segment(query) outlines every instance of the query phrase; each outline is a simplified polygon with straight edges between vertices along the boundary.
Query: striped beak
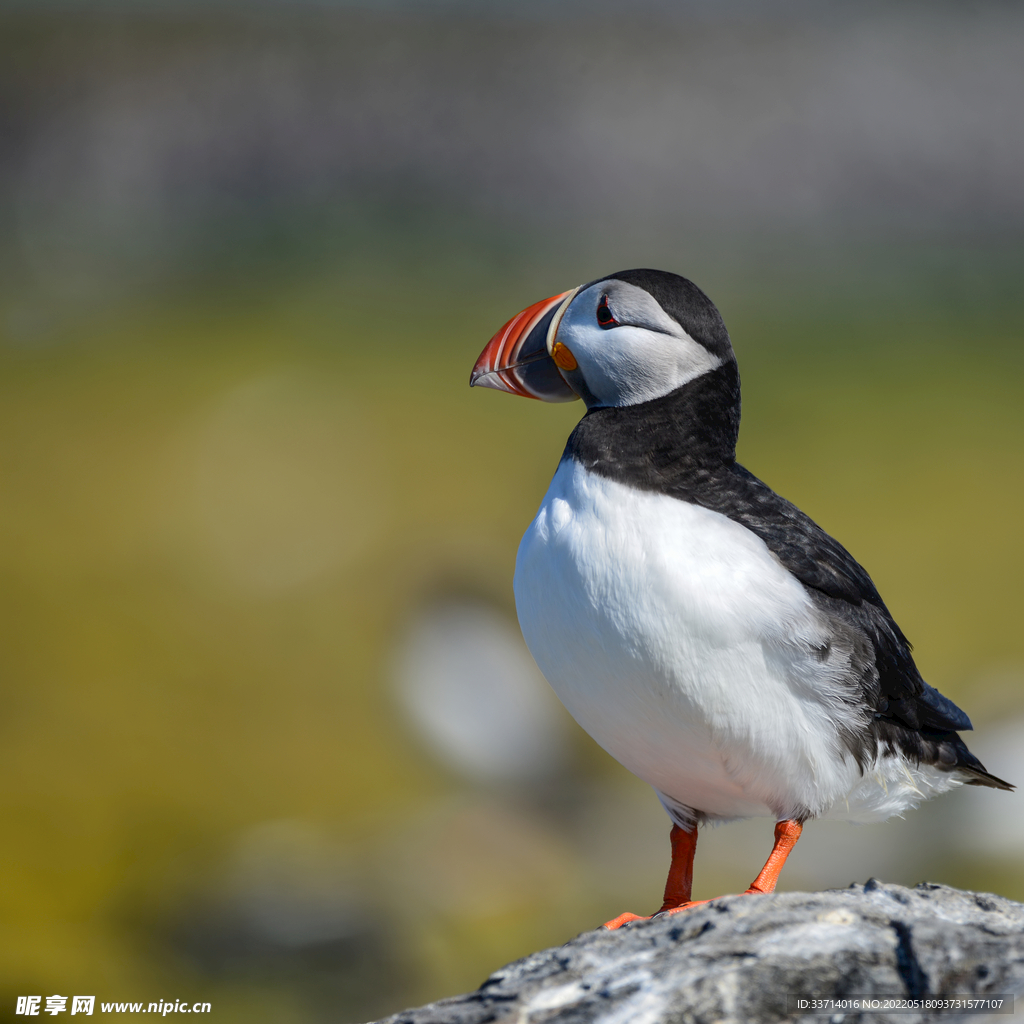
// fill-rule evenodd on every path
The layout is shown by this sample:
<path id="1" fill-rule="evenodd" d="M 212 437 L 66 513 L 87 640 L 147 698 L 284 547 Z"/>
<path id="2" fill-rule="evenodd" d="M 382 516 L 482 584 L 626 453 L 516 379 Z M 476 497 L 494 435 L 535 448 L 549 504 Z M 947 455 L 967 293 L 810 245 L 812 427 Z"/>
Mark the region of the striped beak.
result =
<path id="1" fill-rule="evenodd" d="M 579 397 L 566 382 L 550 355 L 550 344 L 564 310 L 578 288 L 543 300 L 528 307 L 510 320 L 492 337 L 477 360 L 470 377 L 470 386 L 488 387 L 525 397 L 551 402 L 568 402 Z"/>

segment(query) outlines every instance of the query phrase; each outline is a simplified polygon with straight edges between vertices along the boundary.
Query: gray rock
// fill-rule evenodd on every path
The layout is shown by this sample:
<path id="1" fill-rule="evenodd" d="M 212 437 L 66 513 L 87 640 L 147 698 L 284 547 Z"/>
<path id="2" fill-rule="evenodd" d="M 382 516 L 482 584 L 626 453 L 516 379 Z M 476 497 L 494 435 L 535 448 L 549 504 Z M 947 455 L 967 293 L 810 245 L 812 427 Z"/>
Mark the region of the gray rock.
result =
<path id="1" fill-rule="evenodd" d="M 845 890 L 722 898 L 688 912 L 631 924 L 616 932 L 588 931 L 564 946 L 538 952 L 494 972 L 477 991 L 391 1016 L 385 1024 L 584 1024 L 645 1024 L 749 1021 L 768 1022 L 799 1017 L 793 999 L 870 997 L 915 999 L 939 996 L 1010 996 L 1024 993 L 1024 906 L 997 896 L 965 892 L 927 882 L 911 889 L 872 880 Z M 941 1019 L 949 1024 L 973 1014 L 925 1009 L 892 1016 L 904 1024 Z M 806 1019 L 812 1021 L 884 1021 L 890 1014 L 849 1010 Z M 991 1016 L 994 1024 L 1008 1016 Z"/>

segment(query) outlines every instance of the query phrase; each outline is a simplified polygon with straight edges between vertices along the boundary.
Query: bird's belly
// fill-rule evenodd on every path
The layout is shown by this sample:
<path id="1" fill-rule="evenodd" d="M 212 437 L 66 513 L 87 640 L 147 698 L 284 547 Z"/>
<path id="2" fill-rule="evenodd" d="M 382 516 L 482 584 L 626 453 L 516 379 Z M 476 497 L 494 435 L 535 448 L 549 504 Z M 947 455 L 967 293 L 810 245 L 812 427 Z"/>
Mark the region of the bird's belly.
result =
<path id="1" fill-rule="evenodd" d="M 820 641 L 821 626 L 801 585 L 775 561 L 759 538 L 726 517 L 670 497 L 640 491 L 589 473 L 571 459 L 562 462 L 537 516 L 520 544 L 515 582 L 517 608 L 524 636 L 539 666 L 571 714 L 615 759 L 668 797 L 712 817 L 820 813 L 853 785 L 857 772 L 841 747 L 811 651 Z"/>

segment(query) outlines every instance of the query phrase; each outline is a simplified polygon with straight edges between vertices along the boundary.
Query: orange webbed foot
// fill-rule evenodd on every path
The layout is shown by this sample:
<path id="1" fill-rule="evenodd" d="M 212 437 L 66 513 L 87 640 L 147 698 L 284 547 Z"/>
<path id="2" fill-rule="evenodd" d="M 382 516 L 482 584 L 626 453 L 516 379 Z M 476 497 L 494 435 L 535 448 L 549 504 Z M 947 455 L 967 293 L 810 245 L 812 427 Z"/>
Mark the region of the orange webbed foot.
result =
<path id="1" fill-rule="evenodd" d="M 629 912 L 624 912 L 618 916 L 604 923 L 603 928 L 610 930 L 616 930 L 626 924 L 636 921 L 650 920 L 650 917 L 646 917 Z"/>
<path id="2" fill-rule="evenodd" d="M 688 901 L 680 905 L 673 907 L 663 908 L 654 916 L 670 915 L 689 910 L 696 907 L 704 905 L 712 901 L 710 900 L 702 900 L 698 901 Z"/>
<path id="3" fill-rule="evenodd" d="M 664 907 L 653 915 L 646 917 L 627 912 L 605 923 L 603 927 L 609 930 L 615 930 L 626 924 L 636 921 L 651 920 L 661 916 L 679 913 L 710 902 L 708 899 L 700 901 L 688 901 L 677 906 Z"/>

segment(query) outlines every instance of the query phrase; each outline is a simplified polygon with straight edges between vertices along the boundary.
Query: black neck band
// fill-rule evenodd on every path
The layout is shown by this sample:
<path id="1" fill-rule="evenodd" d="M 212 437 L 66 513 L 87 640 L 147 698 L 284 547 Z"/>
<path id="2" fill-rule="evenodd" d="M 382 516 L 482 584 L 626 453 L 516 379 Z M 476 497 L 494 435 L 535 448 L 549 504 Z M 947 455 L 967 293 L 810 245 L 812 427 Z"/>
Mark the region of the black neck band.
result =
<path id="1" fill-rule="evenodd" d="M 666 396 L 632 406 L 590 409 L 570 436 L 562 458 L 573 458 L 593 472 L 643 489 L 676 494 L 685 493 L 709 472 L 734 461 L 740 418 L 740 385 L 737 364 L 733 359 L 691 381 Z"/>

